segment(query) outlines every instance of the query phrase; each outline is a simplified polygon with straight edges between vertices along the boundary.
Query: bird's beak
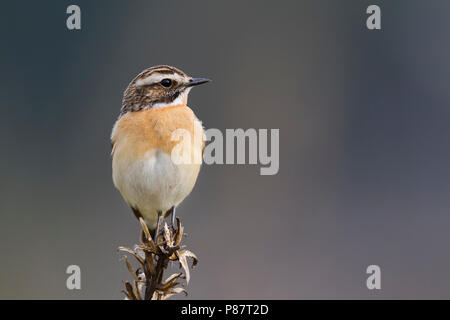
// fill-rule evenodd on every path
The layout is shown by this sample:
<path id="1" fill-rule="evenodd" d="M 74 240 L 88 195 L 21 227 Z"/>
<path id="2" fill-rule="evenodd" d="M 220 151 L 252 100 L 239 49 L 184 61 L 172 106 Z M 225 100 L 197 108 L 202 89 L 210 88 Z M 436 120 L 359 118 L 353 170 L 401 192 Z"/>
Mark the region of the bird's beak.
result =
<path id="1" fill-rule="evenodd" d="M 189 82 L 185 84 L 185 87 L 190 87 L 200 85 L 211 81 L 210 79 L 202 78 L 191 78 Z"/>

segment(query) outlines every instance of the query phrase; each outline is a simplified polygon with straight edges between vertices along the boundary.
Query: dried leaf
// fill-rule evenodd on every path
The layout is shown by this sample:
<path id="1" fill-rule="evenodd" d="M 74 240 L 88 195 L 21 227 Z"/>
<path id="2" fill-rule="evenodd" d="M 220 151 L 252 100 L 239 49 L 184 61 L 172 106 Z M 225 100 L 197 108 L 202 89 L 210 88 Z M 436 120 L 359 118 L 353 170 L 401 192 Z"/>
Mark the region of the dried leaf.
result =
<path id="1" fill-rule="evenodd" d="M 173 240 L 171 236 L 171 233 L 168 227 L 167 223 L 165 223 L 164 226 L 164 237 L 166 244 L 169 248 L 173 247 Z"/>
<path id="2" fill-rule="evenodd" d="M 165 284 L 172 280 L 176 278 L 182 278 L 183 276 L 183 274 L 181 273 L 174 273 L 165 280 L 164 283 Z"/>
<path id="3" fill-rule="evenodd" d="M 143 218 L 141 217 L 140 216 L 139 221 L 141 225 L 141 227 L 145 235 L 145 237 L 147 240 L 147 241 L 151 240 L 151 236 L 147 226 Z"/>
<path id="4" fill-rule="evenodd" d="M 181 265 L 184 270 L 184 271 L 186 278 L 186 283 L 189 284 L 190 277 L 190 273 L 188 264 L 186 259 L 186 255 L 183 254 L 179 252 L 177 252 L 177 254 L 179 261 Z"/>
<path id="5" fill-rule="evenodd" d="M 175 237 L 175 241 L 174 241 L 176 246 L 179 246 L 181 242 L 184 231 L 184 227 L 182 226 L 181 225 L 180 219 L 177 216 L 177 231 Z"/>
<path id="6" fill-rule="evenodd" d="M 176 217 L 177 229 L 179 230 L 181 226 L 181 221 L 179 217 Z"/>
<path id="7" fill-rule="evenodd" d="M 170 289 L 166 292 L 173 294 L 175 294 L 184 293 L 187 297 L 187 291 L 183 288 L 179 287 L 177 288 Z"/>
<path id="8" fill-rule="evenodd" d="M 159 291 L 165 292 L 177 286 L 178 284 L 179 286 L 179 282 L 175 282 L 177 281 L 174 279 L 172 281 L 158 288 Z"/>
<path id="9" fill-rule="evenodd" d="M 162 294 L 161 296 L 161 300 L 166 300 L 175 295 L 176 294 L 170 293 L 172 294 Z"/>
<path id="10" fill-rule="evenodd" d="M 188 250 L 183 250 L 179 253 L 181 254 L 192 259 L 193 259 L 192 268 L 194 268 L 198 263 L 198 259 L 196 255 L 192 252 Z"/>
<path id="11" fill-rule="evenodd" d="M 137 300 L 137 299 L 133 291 L 133 289 L 130 283 L 129 282 L 125 282 L 125 286 L 128 293 L 128 297 L 129 296 L 131 300 Z"/>
<path id="12" fill-rule="evenodd" d="M 149 238 L 147 242 L 143 245 L 148 247 L 147 250 L 151 250 L 153 252 L 157 253 L 158 248 L 157 247 L 155 243 L 152 238 Z"/>
<path id="13" fill-rule="evenodd" d="M 138 260 L 141 265 L 144 265 L 144 259 L 141 258 L 143 257 L 140 257 L 137 253 L 130 249 L 125 247 L 119 247 L 118 250 L 121 251 L 126 252 L 132 255 Z"/>
<path id="14" fill-rule="evenodd" d="M 154 245 L 153 240 L 150 244 L 150 242 L 146 244 L 142 245 L 136 245 L 136 247 L 135 248 L 139 250 L 146 251 L 156 254 L 159 254 L 159 252 L 158 248 Z"/>
<path id="15" fill-rule="evenodd" d="M 131 300 L 133 300 L 132 296 L 126 291 L 125 290 L 121 290 L 121 292 L 122 292 L 126 295 L 126 299 Z"/>
<path id="16" fill-rule="evenodd" d="M 138 282 L 136 281 L 134 281 L 133 287 L 134 285 L 134 290 L 137 300 L 142 300 L 142 298 L 140 294 L 138 286 Z"/>
<path id="17" fill-rule="evenodd" d="M 139 281 L 139 279 L 132 267 L 131 263 L 129 261 L 127 256 L 124 256 L 126 264 L 127 267 L 132 276 L 133 276 L 134 280 Z"/>
<path id="18" fill-rule="evenodd" d="M 175 281 L 177 280 L 177 279 L 182 277 L 184 275 L 181 273 L 176 273 L 174 274 L 173 274 L 168 278 L 164 281 L 163 285 L 158 288 L 158 290 L 163 291 L 165 291 L 178 285 L 180 283 Z"/>

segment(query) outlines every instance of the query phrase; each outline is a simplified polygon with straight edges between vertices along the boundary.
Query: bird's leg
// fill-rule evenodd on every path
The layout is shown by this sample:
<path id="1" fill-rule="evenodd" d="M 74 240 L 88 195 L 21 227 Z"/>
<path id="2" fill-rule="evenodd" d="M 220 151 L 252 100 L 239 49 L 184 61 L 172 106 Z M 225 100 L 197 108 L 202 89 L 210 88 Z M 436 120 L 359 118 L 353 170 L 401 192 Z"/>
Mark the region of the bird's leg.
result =
<path id="1" fill-rule="evenodd" d="M 157 222 L 154 238 L 155 245 L 157 242 L 157 238 L 159 233 L 160 227 L 160 219 L 162 215 L 162 211 L 158 211 L 157 214 Z"/>
<path id="2" fill-rule="evenodd" d="M 176 207 L 174 206 L 172 207 L 171 220 L 171 224 L 173 225 L 171 225 L 174 230 L 175 227 L 175 220 L 176 216 L 175 211 L 176 213 Z"/>
<path id="3" fill-rule="evenodd" d="M 171 227 L 174 232 L 175 232 L 175 220 L 176 216 L 175 211 L 176 213 L 176 208 L 174 205 L 171 209 Z M 173 263 L 175 262 L 171 261 L 170 260 L 170 265 L 171 269 L 173 267 Z"/>

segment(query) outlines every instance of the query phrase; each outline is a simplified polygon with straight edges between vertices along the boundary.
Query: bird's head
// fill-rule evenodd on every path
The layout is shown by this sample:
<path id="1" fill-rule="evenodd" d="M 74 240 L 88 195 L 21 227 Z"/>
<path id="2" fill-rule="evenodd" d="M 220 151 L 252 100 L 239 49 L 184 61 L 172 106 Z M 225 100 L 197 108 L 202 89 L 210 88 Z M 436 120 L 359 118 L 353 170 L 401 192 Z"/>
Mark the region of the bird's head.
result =
<path id="1" fill-rule="evenodd" d="M 198 85 L 211 81 L 209 79 L 201 78 L 193 78 L 187 75 L 182 71 L 174 67 L 165 65 L 160 65 L 146 69 L 133 79 L 125 91 L 122 106 L 121 115 L 130 112 L 146 109 L 166 107 L 176 105 L 186 105 L 189 92 L 192 87 Z"/>

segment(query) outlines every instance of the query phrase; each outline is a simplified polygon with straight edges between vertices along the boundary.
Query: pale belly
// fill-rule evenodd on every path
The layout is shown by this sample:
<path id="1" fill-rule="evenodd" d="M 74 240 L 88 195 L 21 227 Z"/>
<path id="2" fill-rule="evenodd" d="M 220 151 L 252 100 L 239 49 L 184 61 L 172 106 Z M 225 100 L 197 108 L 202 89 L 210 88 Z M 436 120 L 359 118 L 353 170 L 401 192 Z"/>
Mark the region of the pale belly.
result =
<path id="1" fill-rule="evenodd" d="M 130 158 L 115 156 L 113 160 L 113 178 L 115 186 L 121 193 L 126 202 L 132 207 L 138 209 L 151 229 L 156 224 L 157 214 L 160 210 L 163 214 L 173 206 L 177 206 L 187 197 L 194 187 L 200 168 L 200 164 L 175 164 L 172 160 L 170 154 L 156 149 L 149 151 L 139 160 L 131 160 Z"/>

